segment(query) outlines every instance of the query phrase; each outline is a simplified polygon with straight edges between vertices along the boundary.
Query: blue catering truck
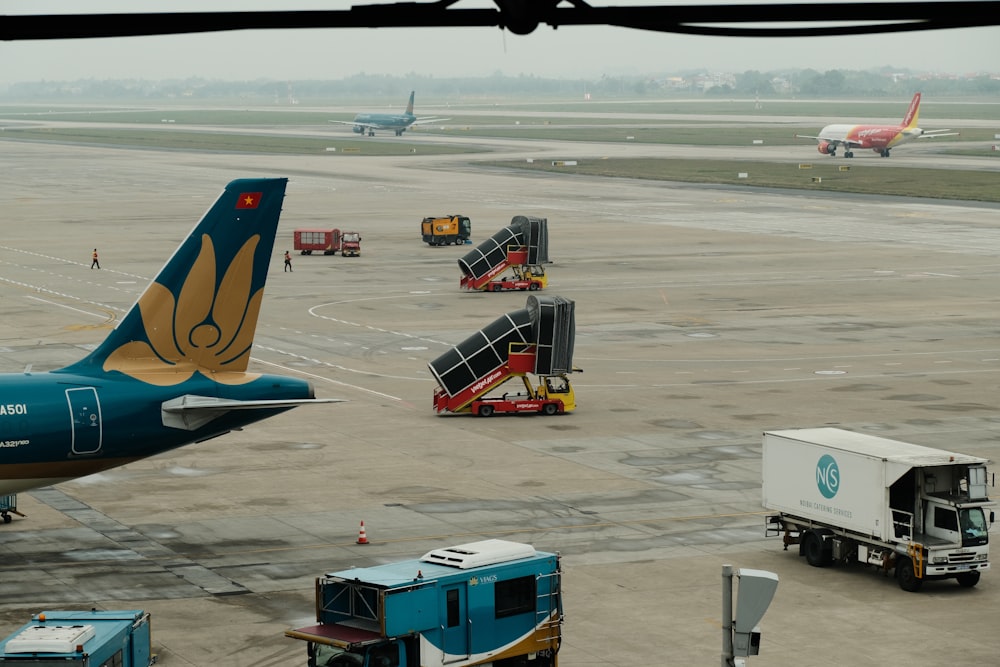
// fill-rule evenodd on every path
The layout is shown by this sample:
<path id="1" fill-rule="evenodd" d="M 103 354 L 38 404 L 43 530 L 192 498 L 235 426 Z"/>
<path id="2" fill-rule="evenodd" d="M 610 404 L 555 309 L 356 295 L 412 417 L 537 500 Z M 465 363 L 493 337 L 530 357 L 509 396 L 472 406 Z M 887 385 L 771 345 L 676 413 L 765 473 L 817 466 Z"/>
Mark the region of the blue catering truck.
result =
<path id="1" fill-rule="evenodd" d="M 287 630 L 285 636 L 306 641 L 309 667 L 418 667 L 424 665 L 515 667 L 557 667 L 562 621 L 560 560 L 558 554 L 536 551 L 531 545 L 495 539 L 432 550 L 418 559 L 330 573 L 316 579 L 316 625 Z"/>
<path id="2" fill-rule="evenodd" d="M 0 643 L 0 667 L 149 667 L 157 660 L 151 652 L 150 615 L 141 610 L 110 611 L 92 610 L 88 611 L 47 611 L 34 615 L 30 621 Z"/>

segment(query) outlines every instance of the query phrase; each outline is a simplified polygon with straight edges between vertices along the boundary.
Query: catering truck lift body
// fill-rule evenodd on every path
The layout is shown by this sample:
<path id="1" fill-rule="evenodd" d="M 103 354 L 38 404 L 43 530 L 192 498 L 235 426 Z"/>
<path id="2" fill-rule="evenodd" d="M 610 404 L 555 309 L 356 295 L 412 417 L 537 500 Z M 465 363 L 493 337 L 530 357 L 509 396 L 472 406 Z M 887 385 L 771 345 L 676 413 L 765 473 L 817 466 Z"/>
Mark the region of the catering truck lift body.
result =
<path id="1" fill-rule="evenodd" d="M 562 624 L 560 556 L 537 551 L 530 545 L 494 539 L 429 551 L 422 558 L 330 573 L 316 579 L 316 625 L 287 630 L 285 636 L 307 642 L 307 664 L 311 667 L 420 667 L 429 665 L 511 667 L 557 667 Z"/>

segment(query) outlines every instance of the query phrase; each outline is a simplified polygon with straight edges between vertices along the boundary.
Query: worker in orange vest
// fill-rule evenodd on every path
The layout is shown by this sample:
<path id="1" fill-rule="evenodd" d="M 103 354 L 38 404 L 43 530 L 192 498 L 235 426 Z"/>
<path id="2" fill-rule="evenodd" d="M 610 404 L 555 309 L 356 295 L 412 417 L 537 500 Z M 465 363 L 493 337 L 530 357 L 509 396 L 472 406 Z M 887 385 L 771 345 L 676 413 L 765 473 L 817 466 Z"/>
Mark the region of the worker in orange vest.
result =
<path id="1" fill-rule="evenodd" d="M 290 272 L 292 271 L 291 258 L 289 251 L 286 250 L 284 257 L 284 270 Z"/>
<path id="2" fill-rule="evenodd" d="M 92 254 L 92 261 L 91 268 L 92 270 L 95 266 L 99 269 L 101 268 L 99 263 L 98 256 L 98 252 L 95 247 Z"/>

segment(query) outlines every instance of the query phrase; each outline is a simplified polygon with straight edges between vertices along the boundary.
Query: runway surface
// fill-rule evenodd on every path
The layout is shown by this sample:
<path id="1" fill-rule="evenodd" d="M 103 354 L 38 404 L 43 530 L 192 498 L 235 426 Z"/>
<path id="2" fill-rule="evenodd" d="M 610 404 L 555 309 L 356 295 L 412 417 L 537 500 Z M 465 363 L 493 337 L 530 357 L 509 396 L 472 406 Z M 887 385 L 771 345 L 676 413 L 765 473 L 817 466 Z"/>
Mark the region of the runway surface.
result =
<path id="1" fill-rule="evenodd" d="M 563 666 L 716 665 L 721 651 L 721 565 L 772 570 L 781 581 L 763 625 L 760 665 L 993 664 L 999 647 L 1000 575 L 992 571 L 971 591 L 950 582 L 929 583 L 917 595 L 862 567 L 812 568 L 775 538 L 765 539 L 760 493 L 760 439 L 763 430 L 830 425 L 1000 459 L 998 294 L 1000 222 L 998 207 L 926 200 L 762 191 L 483 169 L 471 157 L 256 156 L 70 147 L 5 141 L 0 161 L 4 239 L 0 240 L 0 358 L 4 371 L 49 370 L 76 360 L 104 337 L 230 179 L 249 175 L 291 178 L 253 355 L 259 370 L 311 377 L 320 396 L 348 399 L 346 404 L 304 407 L 230 435 L 86 479 L 19 496 L 24 518 L 0 527 L 0 637 L 40 610 L 63 608 L 144 609 L 152 613 L 154 647 L 164 665 L 304 665 L 304 644 L 283 637 L 284 629 L 313 621 L 313 579 L 324 572 L 419 556 L 431 548 L 493 537 L 522 541 L 563 554 L 566 619 Z M 429 247 L 419 240 L 420 219 L 449 212 L 470 216 L 475 244 L 523 214 L 548 218 L 552 264 L 548 292 L 576 302 L 576 413 L 553 417 L 436 416 L 428 362 L 506 312 L 523 308 L 528 293 L 462 293 L 456 259 L 470 247 Z M 360 231 L 362 257 L 293 256 L 293 274 L 280 271 L 295 228 L 321 226 Z M 545 158 L 571 148 L 550 143 L 511 147 L 512 156 Z M 100 248 L 102 270 L 89 269 L 92 248 Z M 363 520 L 371 545 L 354 544 Z"/>

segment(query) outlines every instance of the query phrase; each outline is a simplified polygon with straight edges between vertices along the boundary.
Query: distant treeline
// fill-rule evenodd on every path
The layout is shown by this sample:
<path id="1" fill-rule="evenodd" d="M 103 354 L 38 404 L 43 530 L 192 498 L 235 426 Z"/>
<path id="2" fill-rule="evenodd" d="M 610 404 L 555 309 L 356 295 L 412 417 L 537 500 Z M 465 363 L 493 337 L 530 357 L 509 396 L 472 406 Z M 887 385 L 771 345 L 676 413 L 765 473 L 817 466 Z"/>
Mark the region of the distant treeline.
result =
<path id="1" fill-rule="evenodd" d="M 593 79 L 554 79 L 525 75 L 517 76 L 497 75 L 475 78 L 439 78 L 410 74 L 400 76 L 360 74 L 339 80 L 255 80 L 233 81 L 194 78 L 156 81 L 133 79 L 22 82 L 0 89 L 0 102 L 120 102 L 131 101 L 166 102 L 228 101 L 249 104 L 323 104 L 357 100 L 385 100 L 386 104 L 404 104 L 407 91 L 416 89 L 421 99 L 440 101 L 529 95 L 540 100 L 591 95 L 604 99 L 644 97 L 743 96 L 766 98 L 796 96 L 806 97 L 905 98 L 917 90 L 934 97 L 976 97 L 1000 95 L 1000 74 L 979 74 L 960 77 L 927 74 L 907 70 L 884 68 L 864 71 L 830 70 L 822 72 L 810 69 L 775 72 L 746 71 L 738 74 L 696 71 L 640 76 L 603 76 Z"/>

